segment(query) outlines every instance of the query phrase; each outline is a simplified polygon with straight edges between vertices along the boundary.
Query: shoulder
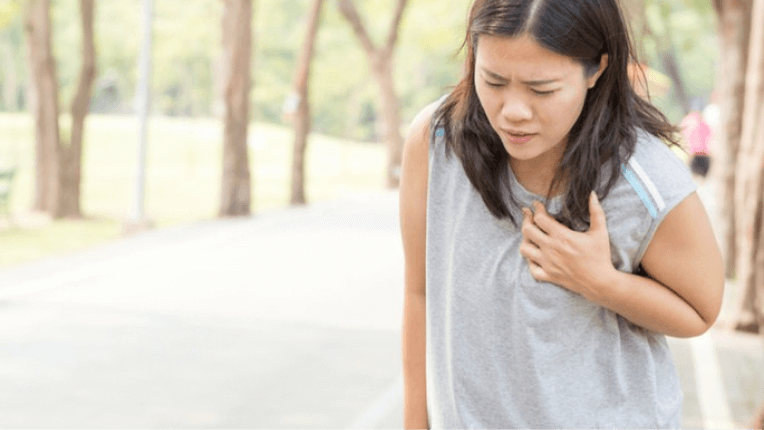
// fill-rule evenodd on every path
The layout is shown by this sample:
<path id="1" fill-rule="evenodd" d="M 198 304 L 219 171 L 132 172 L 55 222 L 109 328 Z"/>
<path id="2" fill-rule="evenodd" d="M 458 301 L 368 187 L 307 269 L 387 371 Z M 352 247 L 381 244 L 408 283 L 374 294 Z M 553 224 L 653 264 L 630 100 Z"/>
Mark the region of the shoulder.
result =
<path id="1" fill-rule="evenodd" d="M 405 140 L 403 150 L 402 171 L 402 175 L 406 174 L 407 169 L 411 176 L 412 170 L 419 169 L 426 172 L 428 168 L 428 164 L 427 159 L 429 154 L 430 142 L 433 132 L 432 127 L 434 114 L 440 105 L 443 99 L 441 99 L 426 106 L 421 110 L 417 114 L 412 121 Z"/>
<path id="2" fill-rule="evenodd" d="M 634 152 L 629 158 L 623 158 L 618 170 L 618 177 L 613 188 L 602 203 L 608 217 L 609 229 L 622 268 L 630 272 L 638 267 L 649 245 L 662 222 L 678 205 L 696 190 L 696 186 L 686 165 L 669 146 L 656 136 L 640 131 Z"/>
<path id="3" fill-rule="evenodd" d="M 623 178 L 628 186 L 644 205 L 651 218 L 659 221 L 681 201 L 697 188 L 688 168 L 675 151 L 659 138 L 640 130 L 634 153 L 620 166 Z"/>
<path id="4" fill-rule="evenodd" d="M 430 104 L 421 110 L 414 118 L 409 129 L 404 145 L 401 172 L 401 205 L 408 203 L 407 199 L 418 201 L 422 199 L 422 193 L 426 193 L 428 170 L 429 147 L 432 134 L 432 122 L 433 116 L 440 104 L 440 100 Z"/>
<path id="5" fill-rule="evenodd" d="M 411 125 L 404 145 L 399 192 L 399 218 L 407 272 L 415 274 L 416 282 L 407 283 L 407 288 L 420 293 L 424 293 L 424 264 L 426 233 L 426 223 L 429 164 L 428 160 L 432 118 L 439 105 L 436 101 L 420 111 L 415 117 Z"/>
<path id="6" fill-rule="evenodd" d="M 412 121 L 406 139 L 404 146 L 404 153 L 411 151 L 419 152 L 423 150 L 425 154 L 429 146 L 429 142 L 432 132 L 433 117 L 441 102 L 442 99 L 429 104 L 419 111 Z"/>

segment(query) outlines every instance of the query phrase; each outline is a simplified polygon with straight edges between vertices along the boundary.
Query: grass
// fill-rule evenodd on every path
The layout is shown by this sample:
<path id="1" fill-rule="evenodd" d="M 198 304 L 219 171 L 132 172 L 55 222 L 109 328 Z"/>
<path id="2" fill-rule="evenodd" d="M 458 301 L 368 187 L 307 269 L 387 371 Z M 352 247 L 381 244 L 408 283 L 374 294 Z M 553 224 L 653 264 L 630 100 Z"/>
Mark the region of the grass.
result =
<path id="1" fill-rule="evenodd" d="M 34 134 L 32 117 L 25 114 L 0 114 L 0 166 L 11 165 L 18 168 L 10 201 L 14 223 L 0 223 L 0 268 L 47 256 L 67 252 L 119 237 L 123 221 L 129 219 L 133 206 L 138 158 L 138 124 L 134 117 L 92 115 L 87 118 L 83 158 L 81 205 L 85 220 L 27 223 L 34 192 Z M 222 158 L 222 123 L 216 119 L 151 118 L 146 166 L 145 214 L 160 228 L 216 217 L 219 199 Z M 385 149 L 380 145 L 362 143 L 312 134 L 306 154 L 306 192 L 308 200 L 313 202 L 337 199 L 354 194 L 381 191 L 384 181 Z M 290 128 L 270 124 L 254 123 L 249 128 L 249 149 L 253 213 L 275 210 L 287 207 L 289 203 L 293 133 Z"/>
<path id="2" fill-rule="evenodd" d="M 38 259 L 42 257 L 64 253 L 83 248 L 109 240 L 117 238 L 122 230 L 118 222 L 111 220 L 68 220 L 66 221 L 54 221 L 42 226 L 31 228 L 7 228 L 0 231 L 0 267 L 6 267 Z"/>

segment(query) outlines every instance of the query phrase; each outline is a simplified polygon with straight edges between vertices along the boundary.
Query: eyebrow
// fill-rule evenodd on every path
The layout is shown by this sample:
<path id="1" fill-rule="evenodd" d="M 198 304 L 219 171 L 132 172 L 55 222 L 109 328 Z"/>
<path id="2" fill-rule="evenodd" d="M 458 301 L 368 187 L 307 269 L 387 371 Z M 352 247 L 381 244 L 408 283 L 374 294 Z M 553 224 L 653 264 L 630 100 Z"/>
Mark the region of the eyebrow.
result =
<path id="1" fill-rule="evenodd" d="M 545 80 L 535 80 L 523 81 L 524 84 L 531 86 L 541 86 L 557 82 L 561 79 L 547 79 Z M 500 81 L 505 82 L 508 80 L 502 76 L 488 70 L 484 68 L 480 68 L 483 72 L 493 79 L 499 80 Z"/>

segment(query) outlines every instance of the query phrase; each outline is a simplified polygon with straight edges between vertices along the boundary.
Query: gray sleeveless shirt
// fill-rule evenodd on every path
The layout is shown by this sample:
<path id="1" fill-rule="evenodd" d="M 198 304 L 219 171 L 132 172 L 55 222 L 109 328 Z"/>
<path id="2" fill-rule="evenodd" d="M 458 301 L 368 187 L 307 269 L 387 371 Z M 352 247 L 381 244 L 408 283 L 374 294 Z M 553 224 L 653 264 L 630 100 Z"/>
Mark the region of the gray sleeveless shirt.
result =
<path id="1" fill-rule="evenodd" d="M 664 336 L 636 326 L 619 315 L 559 286 L 535 281 L 518 249 L 523 236 L 510 222 L 493 217 L 469 181 L 457 156 L 447 157 L 441 129 L 430 143 L 426 251 L 426 370 L 428 414 L 431 428 L 681 428 L 682 392 L 673 359 Z M 634 155 L 623 164 L 618 182 L 601 204 L 606 213 L 613 263 L 618 270 L 634 273 L 661 220 L 696 188 L 687 168 L 665 144 L 653 136 L 641 132 Z M 525 207 L 542 198 L 525 190 L 510 172 L 510 185 L 517 200 Z M 563 202 L 558 197 L 549 202 L 549 209 L 555 213 Z"/>

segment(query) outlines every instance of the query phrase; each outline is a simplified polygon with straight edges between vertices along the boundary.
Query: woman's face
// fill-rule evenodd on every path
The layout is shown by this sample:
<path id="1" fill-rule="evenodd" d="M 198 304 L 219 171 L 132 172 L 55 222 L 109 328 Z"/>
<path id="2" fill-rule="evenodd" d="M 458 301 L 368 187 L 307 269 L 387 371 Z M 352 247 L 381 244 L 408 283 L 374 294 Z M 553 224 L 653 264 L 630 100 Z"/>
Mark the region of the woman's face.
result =
<path id="1" fill-rule="evenodd" d="M 511 38 L 484 35 L 479 37 L 476 54 L 475 79 L 476 91 L 483 108 L 493 128 L 500 137 L 506 150 L 514 161 L 547 161 L 556 167 L 564 151 L 569 131 L 580 116 L 588 89 L 593 87 L 607 64 L 607 57 L 603 55 L 603 61 L 598 72 L 590 77 L 586 76 L 583 66 L 575 60 L 548 50 L 526 35 Z"/>

